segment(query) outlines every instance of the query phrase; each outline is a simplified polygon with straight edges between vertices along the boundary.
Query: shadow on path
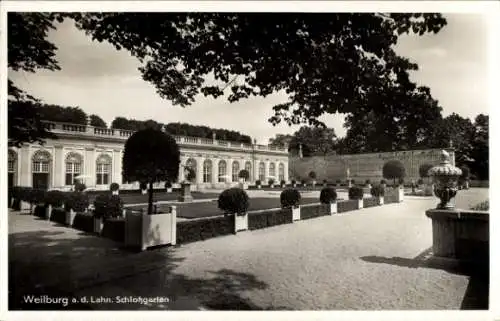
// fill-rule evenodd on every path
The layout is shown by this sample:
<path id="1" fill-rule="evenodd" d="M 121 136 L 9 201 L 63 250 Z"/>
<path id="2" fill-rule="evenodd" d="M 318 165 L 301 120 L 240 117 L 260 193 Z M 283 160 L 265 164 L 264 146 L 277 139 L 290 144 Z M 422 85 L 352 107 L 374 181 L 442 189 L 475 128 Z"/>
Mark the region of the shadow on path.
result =
<path id="1" fill-rule="evenodd" d="M 440 269 L 455 274 L 469 276 L 469 283 L 461 305 L 461 309 L 466 310 L 487 310 L 489 307 L 489 265 L 487 262 L 483 263 L 461 263 L 457 264 L 457 261 L 433 257 L 430 249 L 428 249 L 412 259 L 397 257 L 364 256 L 360 258 L 364 261 L 372 263 L 387 264 L 410 268 L 423 268 Z"/>

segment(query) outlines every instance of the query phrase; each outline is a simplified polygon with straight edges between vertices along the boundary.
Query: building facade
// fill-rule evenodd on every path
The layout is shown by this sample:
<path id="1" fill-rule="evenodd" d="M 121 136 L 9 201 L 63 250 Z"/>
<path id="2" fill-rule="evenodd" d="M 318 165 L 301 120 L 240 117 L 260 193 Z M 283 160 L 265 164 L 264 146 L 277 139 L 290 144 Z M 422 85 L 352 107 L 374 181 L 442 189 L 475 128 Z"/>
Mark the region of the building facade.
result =
<path id="1" fill-rule="evenodd" d="M 122 161 L 125 141 L 132 135 L 133 131 L 117 129 L 100 128 L 91 126 L 51 122 L 45 122 L 46 128 L 57 135 L 58 139 L 48 139 L 44 145 L 34 144 L 26 144 L 20 148 L 8 148 L 8 178 L 9 186 L 29 186 L 37 188 L 71 188 L 77 176 L 89 187 L 97 189 L 108 189 L 111 183 L 116 182 L 123 188 L 138 188 L 138 182 L 123 182 Z M 238 173 L 243 169 L 249 170 L 251 183 L 258 179 L 264 183 L 271 177 L 277 182 L 284 180 L 288 182 L 288 153 L 286 148 L 253 144 L 248 144 L 196 137 L 173 136 L 180 147 L 181 161 L 178 182 L 184 181 L 184 170 L 186 166 L 193 168 L 196 173 L 194 185 L 204 188 L 222 188 L 239 183 Z"/>

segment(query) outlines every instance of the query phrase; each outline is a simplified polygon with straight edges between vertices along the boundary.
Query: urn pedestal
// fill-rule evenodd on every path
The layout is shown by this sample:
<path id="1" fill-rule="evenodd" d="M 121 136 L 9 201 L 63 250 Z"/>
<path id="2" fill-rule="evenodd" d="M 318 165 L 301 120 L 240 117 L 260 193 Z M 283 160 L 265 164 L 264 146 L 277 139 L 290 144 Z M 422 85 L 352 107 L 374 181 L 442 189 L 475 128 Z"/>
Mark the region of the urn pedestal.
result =
<path id="1" fill-rule="evenodd" d="M 189 202 L 193 201 L 193 198 L 191 194 L 190 185 L 189 183 L 182 183 L 181 186 L 181 194 L 178 198 L 178 201 L 181 202 Z"/>

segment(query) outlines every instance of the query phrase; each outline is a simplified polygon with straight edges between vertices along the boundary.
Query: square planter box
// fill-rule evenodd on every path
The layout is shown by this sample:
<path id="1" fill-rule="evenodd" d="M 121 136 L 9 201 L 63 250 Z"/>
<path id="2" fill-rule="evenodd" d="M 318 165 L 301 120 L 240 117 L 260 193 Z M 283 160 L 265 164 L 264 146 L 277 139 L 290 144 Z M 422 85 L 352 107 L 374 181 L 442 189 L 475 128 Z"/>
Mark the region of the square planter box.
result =
<path id="1" fill-rule="evenodd" d="M 73 225 L 74 219 L 76 215 L 76 211 L 75 213 L 73 210 L 69 210 L 71 211 L 66 212 L 66 217 L 65 221 L 66 225 L 71 226 Z"/>
<path id="2" fill-rule="evenodd" d="M 337 212 L 337 204 L 336 202 L 334 203 L 330 203 L 330 215 L 336 214 Z"/>
<path id="3" fill-rule="evenodd" d="M 31 208 L 31 206 L 29 202 L 24 201 L 20 201 L 20 209 L 21 211 L 26 210 L 30 210 Z"/>
<path id="4" fill-rule="evenodd" d="M 300 214 L 300 206 L 296 206 L 298 207 L 292 207 L 292 220 L 295 221 L 296 221 L 301 219 Z"/>
<path id="5" fill-rule="evenodd" d="M 399 188 L 397 191 L 397 202 L 403 202 L 404 198 L 404 190 L 403 188 Z"/>
<path id="6" fill-rule="evenodd" d="M 384 197 L 382 196 L 377 198 L 378 200 L 378 205 L 384 205 Z"/>
<path id="7" fill-rule="evenodd" d="M 234 214 L 235 218 L 235 233 L 239 232 L 240 231 L 248 230 L 248 215 L 246 212 L 244 215 L 240 215 Z"/>
<path id="8" fill-rule="evenodd" d="M 102 218 L 98 218 L 94 217 L 93 220 L 93 232 L 99 234 L 99 236 L 102 232 L 103 228 L 103 220 Z"/>
<path id="9" fill-rule="evenodd" d="M 50 219 L 52 212 L 52 205 L 47 205 L 45 211 L 45 219 L 50 220 Z"/>
<path id="10" fill-rule="evenodd" d="M 357 207 L 358 209 L 362 209 L 363 207 L 363 199 L 357 200 L 358 202 L 358 206 Z"/>
<path id="11" fill-rule="evenodd" d="M 166 192 L 168 193 L 172 193 L 172 190 L 174 189 L 170 188 L 166 188 Z"/>
<path id="12" fill-rule="evenodd" d="M 174 245 L 176 244 L 176 207 L 172 205 L 170 213 L 164 213 L 149 215 L 145 213 L 136 212 L 132 211 L 128 211 L 125 220 L 125 245 L 139 248 L 143 251 L 149 247 L 169 244 Z"/>
<path id="13" fill-rule="evenodd" d="M 244 182 L 240 182 L 239 184 L 239 188 L 244 189 L 242 190 L 247 190 L 248 188 L 248 183 Z"/>

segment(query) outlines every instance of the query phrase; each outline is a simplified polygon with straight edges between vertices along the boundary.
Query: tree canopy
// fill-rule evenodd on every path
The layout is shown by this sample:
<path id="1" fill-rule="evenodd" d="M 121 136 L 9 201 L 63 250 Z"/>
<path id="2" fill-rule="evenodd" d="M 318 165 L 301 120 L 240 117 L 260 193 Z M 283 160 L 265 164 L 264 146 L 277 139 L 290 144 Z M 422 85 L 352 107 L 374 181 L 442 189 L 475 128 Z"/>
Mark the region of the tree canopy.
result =
<path id="1" fill-rule="evenodd" d="M 309 126 L 303 126 L 292 135 L 277 134 L 275 137 L 270 139 L 269 144 L 282 147 L 288 146 L 288 150 L 293 154 L 297 154 L 301 144 L 304 157 L 313 156 L 324 156 L 330 154 L 336 150 L 337 138 L 333 128 L 328 128 Z"/>

